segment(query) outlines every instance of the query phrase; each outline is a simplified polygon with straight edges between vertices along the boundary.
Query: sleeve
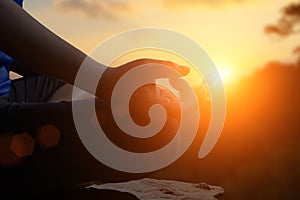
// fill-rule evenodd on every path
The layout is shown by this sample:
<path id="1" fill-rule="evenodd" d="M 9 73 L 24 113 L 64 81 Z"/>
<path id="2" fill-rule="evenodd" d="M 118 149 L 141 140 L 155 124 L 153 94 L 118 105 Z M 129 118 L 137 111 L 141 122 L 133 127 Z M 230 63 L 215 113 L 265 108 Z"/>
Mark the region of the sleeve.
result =
<path id="1" fill-rule="evenodd" d="M 14 3 L 15 1 L 18 5 L 22 7 L 23 5 L 23 0 L 14 0 Z"/>

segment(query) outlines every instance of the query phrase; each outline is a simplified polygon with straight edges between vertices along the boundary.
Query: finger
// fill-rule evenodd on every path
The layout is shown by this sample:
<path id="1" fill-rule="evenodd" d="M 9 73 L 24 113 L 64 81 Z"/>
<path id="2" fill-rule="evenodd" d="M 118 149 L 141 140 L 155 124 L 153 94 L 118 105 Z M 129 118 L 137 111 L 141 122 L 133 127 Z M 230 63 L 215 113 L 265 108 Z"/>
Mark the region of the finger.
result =
<path id="1" fill-rule="evenodd" d="M 137 65 L 149 64 L 153 63 L 154 64 L 160 64 L 173 69 L 183 76 L 185 76 L 189 74 L 190 70 L 190 68 L 186 66 L 179 65 L 170 61 L 161 60 L 146 58 L 142 58 L 144 59 L 140 59 L 129 62 L 128 64 L 132 67 L 139 66 Z"/>
<path id="2" fill-rule="evenodd" d="M 170 61 L 162 61 L 162 63 L 161 64 L 171 68 L 173 69 L 183 76 L 185 76 L 189 74 L 190 70 L 190 68 L 185 66 L 179 65 Z"/>
<path id="3" fill-rule="evenodd" d="M 161 104 L 166 106 L 170 104 L 171 100 L 169 97 L 161 96 L 158 98 L 157 99 L 160 103 Z"/>
<path id="4" fill-rule="evenodd" d="M 158 96 L 157 95 L 157 99 L 160 103 L 162 105 L 171 110 L 175 111 L 175 110 L 179 108 L 177 108 L 179 104 L 177 103 L 179 103 L 177 98 L 174 94 L 169 91 L 164 89 L 160 89 L 160 92 Z"/>
<path id="5" fill-rule="evenodd" d="M 157 90 L 154 84 L 150 84 L 142 86 L 143 92 L 144 93 L 141 93 L 145 99 L 151 99 L 155 98 L 157 94 Z"/>
<path id="6" fill-rule="evenodd" d="M 159 89 L 160 95 L 164 97 L 172 98 L 174 95 L 170 90 L 164 89 Z"/>
<path id="7" fill-rule="evenodd" d="M 184 90 L 188 88 L 186 87 L 190 87 L 189 85 L 186 81 L 186 80 L 181 79 L 177 78 L 171 78 L 170 77 L 169 82 L 173 88 L 174 88 L 179 91 L 183 91 Z"/>

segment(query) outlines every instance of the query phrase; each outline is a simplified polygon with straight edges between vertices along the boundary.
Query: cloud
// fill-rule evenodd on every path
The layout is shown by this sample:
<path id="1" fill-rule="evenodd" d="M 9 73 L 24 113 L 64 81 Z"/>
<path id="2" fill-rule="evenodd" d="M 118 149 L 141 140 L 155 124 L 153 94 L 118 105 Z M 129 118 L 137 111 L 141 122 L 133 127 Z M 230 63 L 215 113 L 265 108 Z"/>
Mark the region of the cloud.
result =
<path id="1" fill-rule="evenodd" d="M 163 2 L 164 6 L 170 9 L 189 9 L 203 7 L 222 7 L 230 5 L 249 2 L 254 2 L 258 0 L 163 0 Z"/>
<path id="2" fill-rule="evenodd" d="M 108 19 L 116 19 L 121 14 L 128 13 L 132 11 L 132 8 L 130 4 L 126 3 L 126 1 L 118 0 L 54 0 L 54 5 L 66 13 L 80 14 L 86 16 L 93 18 L 97 18 L 100 17 Z"/>

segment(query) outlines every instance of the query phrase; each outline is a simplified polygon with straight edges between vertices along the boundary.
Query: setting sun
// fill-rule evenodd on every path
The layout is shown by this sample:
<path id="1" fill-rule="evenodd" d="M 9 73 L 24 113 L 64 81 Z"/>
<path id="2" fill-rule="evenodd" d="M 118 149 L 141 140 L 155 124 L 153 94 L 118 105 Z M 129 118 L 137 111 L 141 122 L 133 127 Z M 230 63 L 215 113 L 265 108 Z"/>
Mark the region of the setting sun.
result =
<path id="1" fill-rule="evenodd" d="M 226 84 L 227 83 L 231 81 L 232 81 L 233 78 L 232 73 L 232 69 L 231 69 L 227 67 L 225 68 L 220 68 L 219 71 L 220 76 L 223 82 L 224 83 Z"/>

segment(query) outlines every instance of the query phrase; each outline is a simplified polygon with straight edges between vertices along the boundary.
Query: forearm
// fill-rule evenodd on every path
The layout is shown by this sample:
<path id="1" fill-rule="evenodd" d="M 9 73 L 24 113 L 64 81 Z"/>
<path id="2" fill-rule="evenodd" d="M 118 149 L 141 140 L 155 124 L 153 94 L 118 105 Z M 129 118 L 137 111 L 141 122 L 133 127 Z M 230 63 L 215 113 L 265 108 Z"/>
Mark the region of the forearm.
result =
<path id="1" fill-rule="evenodd" d="M 0 45 L 0 49 L 25 65 L 31 71 L 36 73 L 49 75 L 73 84 L 78 70 L 81 64 L 86 57 L 85 54 L 62 39 L 50 31 L 10 0 L 0 0 L 0 26 L 5 28 L 1 29 Z M 99 68 L 103 68 L 105 67 L 99 64 Z"/>

